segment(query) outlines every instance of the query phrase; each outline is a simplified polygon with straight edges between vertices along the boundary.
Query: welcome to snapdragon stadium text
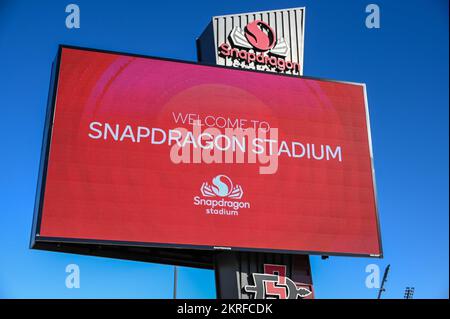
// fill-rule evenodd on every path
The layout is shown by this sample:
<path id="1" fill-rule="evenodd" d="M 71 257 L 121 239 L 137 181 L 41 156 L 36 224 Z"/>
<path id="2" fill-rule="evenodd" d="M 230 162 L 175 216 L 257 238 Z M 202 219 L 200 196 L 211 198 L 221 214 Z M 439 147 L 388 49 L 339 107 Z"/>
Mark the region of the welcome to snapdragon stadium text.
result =
<path id="1" fill-rule="evenodd" d="M 180 127 L 169 129 L 140 125 L 122 124 L 94 121 L 89 124 L 88 138 L 95 140 L 107 140 L 120 143 L 129 142 L 138 144 L 145 143 L 152 145 L 169 146 L 169 153 L 171 161 L 175 164 L 186 163 L 203 163 L 207 164 L 218 163 L 245 163 L 260 164 L 259 170 L 260 174 L 274 174 L 278 169 L 278 158 L 283 156 L 300 160 L 331 161 L 343 162 L 342 149 L 340 145 L 315 144 L 302 141 L 290 141 L 278 139 L 278 128 L 230 128 L 220 129 L 213 127 L 202 129 L 202 125 L 193 125 L 191 129 Z"/>

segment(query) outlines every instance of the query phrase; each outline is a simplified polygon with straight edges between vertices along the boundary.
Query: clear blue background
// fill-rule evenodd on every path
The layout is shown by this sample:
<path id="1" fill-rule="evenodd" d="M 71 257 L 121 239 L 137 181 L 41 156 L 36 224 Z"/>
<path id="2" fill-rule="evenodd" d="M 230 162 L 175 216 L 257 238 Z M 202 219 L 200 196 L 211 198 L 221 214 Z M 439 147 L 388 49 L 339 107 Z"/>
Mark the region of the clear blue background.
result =
<path id="1" fill-rule="evenodd" d="M 214 15 L 306 6 L 305 57 L 305 75 L 367 83 L 370 108 L 380 215 L 385 259 L 332 257 L 327 260 L 311 257 L 313 275 L 317 298 L 374 298 L 377 290 L 365 288 L 365 266 L 374 262 L 383 269 L 387 264 L 392 264 L 385 298 L 402 298 L 405 286 L 415 286 L 417 298 L 449 298 L 448 260 L 448 184 L 448 115 L 449 107 L 448 84 L 448 1 L 376 1 L 381 10 L 381 29 L 365 28 L 365 7 L 371 1 L 262 1 L 134 1 L 73 1 L 81 8 L 81 28 L 69 30 L 65 26 L 65 7 L 70 1 L 22 1 L 0 0 L 0 165 L 1 169 L 0 180 L 0 297 L 13 298 L 43 297 L 78 298 L 84 297 L 119 298 L 168 298 L 172 297 L 173 267 L 162 265 L 30 250 L 28 246 L 30 233 L 51 64 L 60 43 L 190 60 L 196 60 L 195 39 Z M 215 291 L 213 271 L 180 268 L 179 298 L 215 298 Z M 65 288 L 65 266 L 74 262 L 81 267 L 81 289 Z"/>

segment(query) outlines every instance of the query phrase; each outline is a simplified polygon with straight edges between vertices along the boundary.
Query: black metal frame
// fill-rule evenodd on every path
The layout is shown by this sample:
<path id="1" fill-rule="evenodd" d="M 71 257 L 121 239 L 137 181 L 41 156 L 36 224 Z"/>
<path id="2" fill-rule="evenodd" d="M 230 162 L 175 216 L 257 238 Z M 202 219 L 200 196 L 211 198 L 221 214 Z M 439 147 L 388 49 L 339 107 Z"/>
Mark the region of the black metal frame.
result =
<path id="1" fill-rule="evenodd" d="M 68 45 L 59 45 L 57 56 L 52 66 L 52 74 L 50 84 L 43 138 L 33 220 L 30 244 L 30 248 L 36 249 L 81 253 L 91 255 L 174 264 L 204 268 L 213 268 L 214 262 L 211 252 L 224 251 L 263 252 L 283 254 L 294 254 L 339 256 L 372 257 L 382 258 L 383 254 L 375 185 L 375 178 L 372 158 L 372 176 L 374 185 L 376 213 L 379 245 L 381 254 L 377 255 L 342 253 L 319 251 L 307 251 L 247 248 L 243 247 L 221 247 L 181 244 L 151 243 L 105 240 L 46 237 L 40 236 L 40 228 L 42 216 L 42 207 L 45 194 L 45 188 L 49 153 L 50 149 L 56 97 L 59 77 L 59 71 L 62 49 L 65 48 L 105 53 L 110 54 L 115 54 L 173 62 L 193 64 L 215 68 L 225 68 L 232 72 L 256 72 L 271 76 L 283 76 L 300 78 L 296 75 L 267 73 L 263 71 L 231 68 L 226 66 L 203 64 L 191 61 L 186 61 L 175 59 L 156 57 L 146 55 L 80 47 Z M 363 86 L 366 95 L 365 84 L 324 79 L 312 77 L 302 76 L 302 78 L 325 81 L 350 84 Z M 368 128 L 370 149 L 371 147 L 370 132 Z M 367 113 L 368 127 L 370 123 Z"/>

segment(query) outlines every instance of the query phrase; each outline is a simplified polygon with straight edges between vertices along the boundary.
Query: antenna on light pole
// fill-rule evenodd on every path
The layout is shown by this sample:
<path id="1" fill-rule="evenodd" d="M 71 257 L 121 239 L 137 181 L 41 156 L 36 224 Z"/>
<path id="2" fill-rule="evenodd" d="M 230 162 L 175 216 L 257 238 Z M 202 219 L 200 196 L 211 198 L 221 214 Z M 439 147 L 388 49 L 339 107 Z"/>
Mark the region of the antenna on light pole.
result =
<path id="1" fill-rule="evenodd" d="M 406 287 L 404 295 L 404 299 L 413 299 L 413 297 L 415 289 L 414 287 Z"/>
<path id="2" fill-rule="evenodd" d="M 173 299 L 177 299 L 177 289 L 178 273 L 178 268 L 176 265 L 174 268 L 174 282 L 173 295 Z"/>
<path id="3" fill-rule="evenodd" d="M 386 280 L 387 282 L 387 278 L 389 271 L 390 267 L 390 263 L 389 265 L 387 265 L 386 269 L 385 269 L 382 281 L 381 286 L 379 290 L 377 299 L 381 299 L 381 295 L 386 289 L 384 287 Z"/>

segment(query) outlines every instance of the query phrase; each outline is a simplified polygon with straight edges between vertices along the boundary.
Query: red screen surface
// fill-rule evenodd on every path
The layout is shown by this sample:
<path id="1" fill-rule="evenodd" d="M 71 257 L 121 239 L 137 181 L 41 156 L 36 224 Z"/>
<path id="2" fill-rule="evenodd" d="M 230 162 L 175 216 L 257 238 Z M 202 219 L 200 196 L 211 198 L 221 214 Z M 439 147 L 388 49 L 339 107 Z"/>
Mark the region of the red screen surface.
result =
<path id="1" fill-rule="evenodd" d="M 227 247 L 264 250 L 298 251 L 315 253 L 381 255 L 365 98 L 365 89 L 362 85 L 283 76 L 119 54 L 63 47 L 61 55 L 52 132 L 39 233 L 41 237 L 188 246 Z"/>

